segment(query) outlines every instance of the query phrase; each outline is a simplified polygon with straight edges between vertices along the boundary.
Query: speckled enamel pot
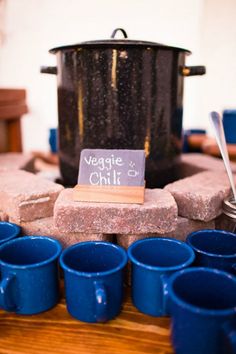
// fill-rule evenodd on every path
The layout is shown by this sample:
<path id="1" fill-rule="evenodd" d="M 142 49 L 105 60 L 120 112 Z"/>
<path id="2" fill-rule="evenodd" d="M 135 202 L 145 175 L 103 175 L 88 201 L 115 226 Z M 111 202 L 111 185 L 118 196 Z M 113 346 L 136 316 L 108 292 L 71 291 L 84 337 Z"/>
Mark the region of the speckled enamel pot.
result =
<path id="1" fill-rule="evenodd" d="M 176 167 L 181 153 L 183 83 L 184 76 L 205 74 L 205 66 L 185 67 L 185 55 L 191 53 L 187 50 L 150 42 L 128 40 L 126 33 L 123 29 L 117 29 L 113 32 L 111 40 L 93 41 L 50 49 L 51 53 L 56 54 L 57 60 L 57 67 L 42 67 L 40 72 L 57 74 L 58 82 L 59 132 L 59 156 L 62 177 L 66 185 L 75 185 L 77 181 L 80 153 L 83 148 L 126 149 L 145 149 L 147 158 L 146 163 L 146 186 L 151 187 L 162 186 L 176 178 Z M 124 39 L 114 39 L 117 30 L 123 31 Z"/>

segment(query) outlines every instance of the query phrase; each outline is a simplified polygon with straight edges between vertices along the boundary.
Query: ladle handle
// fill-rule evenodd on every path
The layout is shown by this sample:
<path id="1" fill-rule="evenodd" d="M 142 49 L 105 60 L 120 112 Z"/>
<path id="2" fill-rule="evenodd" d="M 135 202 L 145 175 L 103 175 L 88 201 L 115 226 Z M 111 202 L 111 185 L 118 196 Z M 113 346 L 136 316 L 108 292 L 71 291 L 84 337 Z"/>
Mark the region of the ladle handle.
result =
<path id="1" fill-rule="evenodd" d="M 210 115 L 212 125 L 214 129 L 216 140 L 222 156 L 228 176 L 233 193 L 234 199 L 236 202 L 236 191 L 235 187 L 234 180 L 231 169 L 230 164 L 225 136 L 223 126 L 222 119 L 218 112 L 211 112 Z"/>

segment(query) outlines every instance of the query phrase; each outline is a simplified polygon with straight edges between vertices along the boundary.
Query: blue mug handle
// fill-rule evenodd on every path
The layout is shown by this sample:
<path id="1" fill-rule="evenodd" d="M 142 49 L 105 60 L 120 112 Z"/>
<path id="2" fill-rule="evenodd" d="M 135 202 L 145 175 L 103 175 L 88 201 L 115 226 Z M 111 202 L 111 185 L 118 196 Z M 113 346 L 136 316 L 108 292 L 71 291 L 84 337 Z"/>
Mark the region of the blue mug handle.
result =
<path id="1" fill-rule="evenodd" d="M 163 310 L 163 314 L 162 315 L 166 316 L 170 316 L 170 305 L 169 300 L 170 302 L 169 293 L 169 281 L 170 275 L 163 274 L 161 277 L 162 285 L 162 301 L 163 305 L 162 306 Z"/>
<path id="2" fill-rule="evenodd" d="M 236 275 L 236 263 L 232 265 L 232 267 L 234 275 Z"/>
<path id="3" fill-rule="evenodd" d="M 229 353 L 234 354 L 236 354 L 236 321 L 231 321 L 233 322 L 228 321 L 230 322 L 226 322 L 223 326 L 223 335 L 224 339 L 227 344 L 227 348 L 229 349 Z"/>
<path id="4" fill-rule="evenodd" d="M 108 320 L 107 311 L 107 293 L 104 285 L 102 281 L 94 281 L 95 294 L 96 308 L 96 318 L 97 322 L 105 322 Z"/>
<path id="5" fill-rule="evenodd" d="M 15 278 L 15 276 L 12 272 L 5 277 L 1 279 L 0 284 L 0 306 L 6 311 L 16 311 L 17 307 L 17 305 L 13 303 L 9 303 L 11 302 L 11 285 Z"/>

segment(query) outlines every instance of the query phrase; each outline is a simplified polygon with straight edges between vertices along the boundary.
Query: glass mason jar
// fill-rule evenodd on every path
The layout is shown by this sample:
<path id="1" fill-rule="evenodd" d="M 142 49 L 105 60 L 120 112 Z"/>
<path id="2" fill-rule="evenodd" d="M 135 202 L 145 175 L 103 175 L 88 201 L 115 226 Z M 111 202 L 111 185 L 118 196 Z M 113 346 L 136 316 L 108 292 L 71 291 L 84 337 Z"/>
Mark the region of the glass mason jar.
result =
<path id="1" fill-rule="evenodd" d="M 227 231 L 231 232 L 236 233 L 236 202 L 232 197 L 229 198 L 223 201 L 222 208 L 222 214 L 216 219 L 216 223 L 215 225 L 216 229 L 226 230 Z"/>

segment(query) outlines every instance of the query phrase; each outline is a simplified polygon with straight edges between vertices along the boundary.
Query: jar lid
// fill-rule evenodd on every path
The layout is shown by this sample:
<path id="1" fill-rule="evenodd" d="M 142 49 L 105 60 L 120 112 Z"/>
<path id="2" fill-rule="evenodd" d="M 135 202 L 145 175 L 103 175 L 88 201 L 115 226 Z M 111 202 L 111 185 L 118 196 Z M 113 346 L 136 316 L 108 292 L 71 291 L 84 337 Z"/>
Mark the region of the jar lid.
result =
<path id="1" fill-rule="evenodd" d="M 236 201 L 232 198 L 234 197 L 231 197 L 223 201 L 222 207 L 223 211 L 224 214 L 232 218 L 236 218 Z"/>
<path id="2" fill-rule="evenodd" d="M 187 54 L 192 54 L 189 50 L 182 48 L 170 46 L 159 43 L 146 41 L 136 40 L 129 40 L 127 34 L 125 30 L 121 28 L 116 28 L 113 32 L 111 36 L 111 39 L 103 40 L 88 41 L 75 44 L 57 47 L 50 49 L 49 52 L 54 54 L 58 52 L 59 51 L 82 48 L 102 48 L 107 47 L 116 48 L 123 47 L 121 48 L 130 47 L 146 47 L 155 48 L 168 49 L 178 51 L 182 51 L 186 53 Z M 124 37 L 123 39 L 115 39 L 115 36 L 118 31 L 122 32 L 122 33 Z"/>

